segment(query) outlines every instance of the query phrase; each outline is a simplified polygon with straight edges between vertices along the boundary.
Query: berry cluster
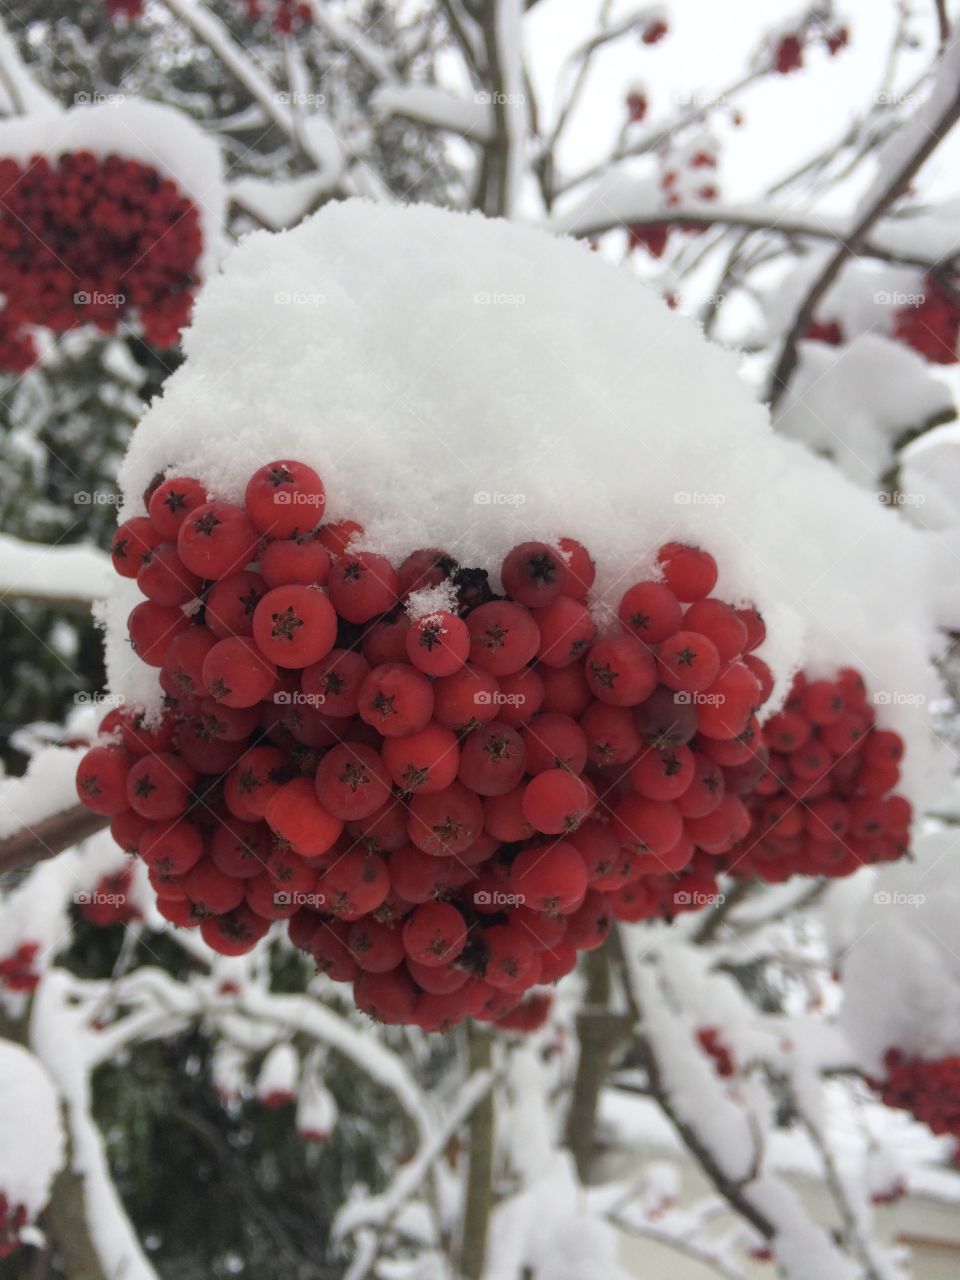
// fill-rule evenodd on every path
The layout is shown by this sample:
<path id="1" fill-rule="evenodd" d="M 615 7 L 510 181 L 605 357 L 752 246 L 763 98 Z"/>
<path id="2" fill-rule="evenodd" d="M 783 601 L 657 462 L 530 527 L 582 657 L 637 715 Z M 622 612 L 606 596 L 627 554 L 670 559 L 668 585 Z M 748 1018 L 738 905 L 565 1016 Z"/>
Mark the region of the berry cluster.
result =
<path id="1" fill-rule="evenodd" d="M 254 0 L 243 0 L 247 16 L 252 19 L 264 19 L 270 22 L 275 31 L 283 35 L 289 35 L 298 27 L 311 25 L 313 16 L 310 4 L 297 0 Z"/>
<path id="2" fill-rule="evenodd" d="M 0 1260 L 9 1256 L 20 1246 L 21 1234 L 28 1223 L 29 1217 L 25 1204 L 12 1204 L 6 1193 L 0 1191 Z"/>
<path id="3" fill-rule="evenodd" d="M 104 927 L 114 924 L 128 924 L 140 918 L 140 912 L 131 899 L 133 876 L 129 867 L 119 873 L 101 877 L 92 892 L 77 895 L 78 910 L 87 922 L 98 927 Z"/>
<path id="4" fill-rule="evenodd" d="M 884 1057 L 886 1076 L 882 1082 L 871 1082 L 880 1094 L 885 1105 L 908 1111 L 919 1121 L 927 1125 L 934 1134 L 960 1137 L 960 1057 L 952 1056 L 937 1060 L 927 1060 L 906 1057 L 895 1049 L 890 1049 Z"/>
<path id="5" fill-rule="evenodd" d="M 845 876 L 864 864 L 894 860 L 906 852 L 911 818 L 910 802 L 895 793 L 905 744 L 895 732 L 879 729 L 861 675 L 848 667 L 834 680 L 810 680 L 798 673 L 783 710 L 766 720 L 756 750 L 743 766 L 750 779 L 751 834 L 729 855 L 729 870 L 736 876 L 756 875 L 769 882 L 780 882 L 795 874 Z"/>
<path id="6" fill-rule="evenodd" d="M 773 50 L 773 64 L 777 74 L 786 75 L 803 67 L 805 51 L 816 42 L 821 43 L 831 57 L 836 56 L 849 42 L 849 32 L 845 26 L 831 26 L 814 8 L 800 28 L 793 32 L 789 32 L 778 37 Z"/>
<path id="7" fill-rule="evenodd" d="M 300 462 L 280 460 L 262 467 L 248 482 L 243 505 L 211 499 L 192 477 L 157 477 L 145 494 L 146 512 L 119 527 L 112 548 L 117 572 L 136 581 L 146 598 L 129 614 L 129 637 L 140 660 L 158 669 L 168 706 L 158 722 L 125 710 L 111 710 L 76 776 L 81 800 L 109 817 L 118 844 L 145 860 L 161 913 L 227 954 L 245 953 L 277 919 L 288 919 L 291 940 L 335 980 L 353 982 L 357 1005 L 382 1020 L 439 1029 L 470 1015 L 494 1022 L 516 1011 L 529 987 L 557 979 L 573 967 L 578 951 L 601 945 L 614 918 L 635 919 L 699 908 L 716 893 L 715 867 L 748 832 L 747 792 L 771 672 L 753 652 L 766 634 L 760 615 L 714 598 L 717 565 L 706 551 L 673 542 L 659 549 L 656 576 L 630 585 L 619 603 L 617 627 L 601 636 L 585 601 L 596 572 L 587 550 L 575 541 L 522 543 L 501 564 L 502 596 L 494 596 L 484 571 L 465 568 L 436 547 L 415 551 L 397 567 L 373 552 L 350 550 L 361 529 L 354 521 L 322 524 L 326 492 L 318 474 Z"/>
<path id="8" fill-rule="evenodd" d="M 5 368 L 21 372 L 35 356 L 26 326 L 42 326 L 59 334 L 86 322 L 112 333 L 121 321 L 136 316 L 147 340 L 163 347 L 173 345 L 191 310 L 202 237 L 197 209 L 171 180 L 135 160 L 76 151 L 53 161 L 37 155 L 24 165 L 12 159 L 0 159 L 0 291 L 5 298 L 0 346 Z"/>
<path id="9" fill-rule="evenodd" d="M 721 1078 L 728 1078 L 734 1076 L 736 1068 L 734 1059 L 731 1051 L 722 1038 L 722 1034 L 719 1028 L 712 1026 L 708 1026 L 697 1029 L 697 1039 L 700 1046 L 707 1055 L 713 1060 L 716 1072 Z"/>
<path id="10" fill-rule="evenodd" d="M 36 966 L 40 948 L 36 941 L 27 941 L 22 943 L 11 953 L 0 960 L 0 985 L 10 992 L 29 993 L 36 989 L 40 976 Z"/>
<path id="11" fill-rule="evenodd" d="M 960 302 L 956 293 L 947 289 L 935 276 L 925 276 L 923 282 L 923 299 L 916 305 L 908 306 L 898 311 L 895 318 L 894 337 L 914 349 L 930 362 L 941 364 L 954 364 L 960 359 Z"/>

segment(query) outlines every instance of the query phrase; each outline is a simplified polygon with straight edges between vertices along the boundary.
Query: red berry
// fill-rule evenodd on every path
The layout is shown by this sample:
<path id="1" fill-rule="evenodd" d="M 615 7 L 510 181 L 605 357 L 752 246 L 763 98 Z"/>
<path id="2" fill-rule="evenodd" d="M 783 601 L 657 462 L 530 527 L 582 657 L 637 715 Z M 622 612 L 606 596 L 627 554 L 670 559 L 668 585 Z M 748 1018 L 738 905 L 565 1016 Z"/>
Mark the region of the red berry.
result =
<path id="1" fill-rule="evenodd" d="M 297 532 L 312 529 L 322 520 L 325 506 L 325 490 L 319 475 L 307 465 L 296 461 L 282 460 L 267 464 L 256 471 L 246 486 L 244 501 L 248 517 L 256 530 L 276 538 L 287 538 Z"/>
<path id="2" fill-rule="evenodd" d="M 189 629 L 173 636 L 165 650 L 163 670 L 169 678 L 169 686 L 178 698 L 187 700 L 198 699 L 204 695 L 203 664 L 207 656 L 217 643 L 216 639 L 205 627 L 191 626 Z"/>
<path id="3" fill-rule="evenodd" d="M 271 834 L 265 823 L 247 823 L 234 820 L 229 823 L 219 823 L 214 832 L 210 850 L 211 859 L 225 874 L 242 879 L 251 878 L 263 872 L 271 853 Z"/>
<path id="4" fill-rule="evenodd" d="M 641 748 L 642 742 L 634 717 L 628 708 L 609 705 L 598 701 L 592 703 L 582 715 L 580 725 L 587 739 L 589 759 L 594 765 L 605 766 L 623 764 L 632 759 Z"/>
<path id="5" fill-rule="evenodd" d="M 699 733 L 705 737 L 720 739 L 733 738 L 744 733 L 752 717 L 761 704 L 760 686 L 752 672 L 740 662 L 736 662 L 719 675 L 702 696 L 702 700 L 699 706 Z"/>
<path id="6" fill-rule="evenodd" d="M 263 817 L 268 803 L 282 784 L 282 771 L 287 764 L 287 756 L 280 750 L 271 746 L 257 746 L 248 750 L 232 768 L 225 782 L 224 799 L 229 810 L 245 821 Z"/>
<path id="7" fill-rule="evenodd" d="M 587 889 L 588 873 L 582 857 L 572 843 L 558 841 L 552 844 L 531 847 L 521 851 L 512 864 L 510 872 L 510 884 L 521 905 L 533 911 L 545 913 L 549 916 L 565 915 L 578 908 Z"/>
<path id="8" fill-rule="evenodd" d="M 208 946 L 224 955 L 241 955 L 250 951 L 269 929 L 269 923 L 259 918 L 243 904 L 230 912 L 203 920 L 200 926 L 201 934 Z"/>
<path id="9" fill-rule="evenodd" d="M 371 669 L 363 656 L 354 650 L 334 649 L 325 657 L 304 669 L 301 678 L 301 689 L 308 698 L 313 698 L 326 714 L 332 716 L 351 717 L 357 714 L 360 690 Z"/>
<path id="10" fill-rule="evenodd" d="M 421 731 L 431 719 L 434 698 L 432 685 L 426 676 L 405 664 L 387 663 L 374 668 L 363 682 L 359 692 L 358 709 L 361 720 L 375 728 L 383 737 L 401 737 Z"/>
<path id="11" fill-rule="evenodd" d="M 659 658 L 659 673 L 661 681 L 674 691 L 689 694 L 703 691 L 709 688 L 717 678 L 720 668 L 720 659 L 715 645 L 703 635 L 689 631 L 678 631 L 661 647 Z"/>
<path id="12" fill-rule="evenodd" d="M 240 571 L 255 557 L 258 536 L 242 508 L 229 503 L 215 501 L 196 507 L 180 525 L 177 542 L 180 557 L 187 569 L 205 579 L 220 579 Z"/>
<path id="13" fill-rule="evenodd" d="M 203 858 L 188 872 L 184 883 L 188 897 L 202 913 L 220 915 L 239 906 L 244 899 L 244 885 L 242 881 L 225 874 L 209 858 Z"/>
<path id="14" fill-rule="evenodd" d="M 580 663 L 562 669 L 543 667 L 540 672 L 544 687 L 544 696 L 541 710 L 567 715 L 575 718 L 581 716 L 592 700 L 589 687 Z"/>
<path id="15" fill-rule="evenodd" d="M 629 634 L 602 638 L 592 647 L 586 657 L 585 670 L 588 685 L 598 700 L 612 705 L 633 707 L 641 703 L 654 691 L 657 681 L 656 663 L 645 645 Z"/>
<path id="16" fill-rule="evenodd" d="M 558 540 L 558 546 L 563 555 L 566 564 L 567 574 L 562 593 L 579 600 L 584 598 L 594 583 L 596 575 L 596 566 L 585 546 L 573 539 L 565 537 Z"/>
<path id="17" fill-rule="evenodd" d="M 528 610 L 509 601 L 491 601 L 475 608 L 467 617 L 467 626 L 471 636 L 470 661 L 482 669 L 496 676 L 510 674 L 518 671 L 535 657 L 540 643 L 539 630 Z"/>
<path id="18" fill-rule="evenodd" d="M 383 557 L 370 552 L 343 555 L 333 563 L 328 583 L 330 598 L 337 613 L 349 622 L 364 623 L 392 609 L 399 599 L 399 577 L 392 565 Z"/>
<path id="19" fill-rule="evenodd" d="M 342 520 L 324 525 L 317 531 L 317 539 L 333 559 L 342 556 L 351 542 L 356 538 L 364 534 L 364 527 L 353 520 Z"/>
<path id="20" fill-rule="evenodd" d="M 277 788 L 267 802 L 263 815 L 271 829 L 289 843 L 296 852 L 306 857 L 315 857 L 324 854 L 332 847 L 343 829 L 343 821 L 334 815 L 320 802 L 313 779 L 300 777 L 285 783 Z"/>
<path id="21" fill-rule="evenodd" d="M 259 602 L 253 615 L 253 637 L 261 653 L 272 662 L 287 668 L 304 668 L 324 658 L 335 646 L 338 620 L 330 600 L 318 589 L 295 584 L 270 590 Z"/>
<path id="22" fill-rule="evenodd" d="M 205 690 L 217 702 L 232 707 L 250 707 L 270 696 L 276 687 L 277 675 L 275 666 L 265 658 L 253 640 L 246 637 L 231 637 L 217 642 L 203 660 L 202 677 Z"/>
<path id="23" fill-rule="evenodd" d="M 526 931 L 515 925 L 495 925 L 484 930 L 483 939 L 486 947 L 487 957 L 484 975 L 485 982 L 498 989 L 518 990 L 533 971 L 536 954 Z"/>
<path id="24" fill-rule="evenodd" d="M 164 662 L 168 646 L 175 635 L 186 630 L 193 624 L 180 608 L 163 606 L 151 601 L 144 601 L 132 610 L 128 619 L 128 632 L 133 650 L 142 661 L 150 666 L 161 667 Z"/>
<path id="25" fill-rule="evenodd" d="M 451 785 L 456 778 L 460 760 L 460 750 L 455 733 L 433 721 L 419 732 L 400 738 L 388 738 L 383 742 L 382 757 L 390 776 L 400 791 L 407 793 L 428 793 L 442 790 Z"/>
<path id="26" fill-rule="evenodd" d="M 328 580 L 331 564 L 330 554 L 315 537 L 276 539 L 271 541 L 262 550 L 259 557 L 260 571 L 267 586 L 273 588 L 293 584 L 312 586 L 324 586 Z"/>
<path id="27" fill-rule="evenodd" d="M 542 704 L 545 689 L 542 677 L 535 667 L 523 667 L 517 672 L 499 676 L 499 691 L 496 697 L 498 720 L 514 728 L 523 727 L 532 719 Z"/>
<path id="28" fill-rule="evenodd" d="M 113 536 L 111 544 L 111 554 L 113 565 L 117 573 L 126 578 L 136 578 L 144 559 L 153 548 L 163 542 L 163 537 L 147 517 L 133 517 L 120 525 Z"/>
<path id="29" fill-rule="evenodd" d="M 158 485 L 153 491 L 147 504 L 151 523 L 164 540 L 176 540 L 181 525 L 191 511 L 207 502 L 206 487 L 193 477 L 170 477 Z"/>
<path id="30" fill-rule="evenodd" d="M 565 559 L 559 551 L 541 542 L 527 542 L 514 547 L 504 559 L 501 570 L 501 576 L 505 593 L 519 603 L 529 608 L 542 607 L 554 600 L 563 592 L 567 578 L 567 569 Z"/>
<path id="31" fill-rule="evenodd" d="M 474 730 L 466 736 L 461 747 L 459 773 L 460 782 L 480 796 L 503 795 L 519 784 L 525 770 L 526 752 L 522 739 L 516 730 L 500 721 L 493 721 Z"/>
<path id="32" fill-rule="evenodd" d="M 683 795 L 695 777 L 694 754 L 686 745 L 661 749 L 649 747 L 639 755 L 630 766 L 628 774 L 631 785 L 638 794 L 653 800 L 673 800 Z"/>
<path id="33" fill-rule="evenodd" d="M 395 969 L 403 962 L 405 954 L 403 941 L 400 930 L 381 923 L 371 917 L 352 922 L 347 938 L 347 945 L 363 971 L 371 973 L 386 973 Z"/>
<path id="34" fill-rule="evenodd" d="M 106 816 L 118 815 L 128 808 L 127 785 L 130 757 L 120 746 L 95 746 L 84 755 L 77 769 L 76 780 L 77 795 L 85 807 L 96 813 Z"/>
<path id="35" fill-rule="evenodd" d="M 622 626 L 640 640 L 650 645 L 660 643 L 665 640 L 680 628 L 682 616 L 681 606 L 672 590 L 663 583 L 652 581 L 643 581 L 629 588 L 620 601 L 618 615 Z"/>
<path id="36" fill-rule="evenodd" d="M 748 640 L 747 628 L 737 612 L 724 602 L 714 598 L 707 598 L 695 602 L 686 609 L 683 619 L 683 628 L 705 636 L 713 642 L 722 661 L 726 662 L 738 657 L 745 652 Z"/>
<path id="37" fill-rule="evenodd" d="M 414 551 L 402 562 L 398 570 L 400 599 L 406 599 L 411 593 L 427 588 L 437 586 L 447 580 L 456 568 L 456 561 L 446 552 L 437 548 L 426 548 Z"/>
<path id="38" fill-rule="evenodd" d="M 318 887 L 324 898 L 324 910 L 343 920 L 351 921 L 376 910 L 385 900 L 390 889 L 390 879 L 386 864 L 375 854 L 367 853 L 360 849 L 352 849 L 335 860 L 322 876 Z"/>
<path id="39" fill-rule="evenodd" d="M 587 815 L 591 807 L 591 795 L 584 783 L 579 777 L 565 769 L 546 769 L 528 782 L 523 795 L 523 813 L 537 832 L 555 835 L 575 830 Z"/>
<path id="40" fill-rule="evenodd" d="M 660 548 L 657 559 L 665 582 L 681 602 L 697 601 L 709 596 L 717 581 L 717 567 L 714 558 L 702 549 L 672 541 Z"/>
<path id="41" fill-rule="evenodd" d="M 425 674 L 436 677 L 450 676 L 464 666 L 470 651 L 470 636 L 466 624 L 459 618 L 448 612 L 440 611 L 415 620 L 406 633 L 405 644 L 406 653 L 411 663 Z"/>
<path id="42" fill-rule="evenodd" d="M 438 967 L 452 962 L 462 951 L 467 939 L 467 928 L 463 917 L 456 907 L 447 903 L 430 902 L 417 907 L 404 923 L 402 933 L 403 947 L 412 960 L 427 967 Z"/>
<path id="43" fill-rule="evenodd" d="M 391 796 L 390 778 L 379 753 L 370 747 L 353 743 L 346 743 L 334 747 L 325 755 L 317 770 L 316 777 L 317 793 L 324 808 L 336 817 L 345 821 L 369 817 L 383 806 Z"/>
<path id="44" fill-rule="evenodd" d="M 549 770 L 561 768 L 569 770 L 576 775 L 582 773 L 587 761 L 588 745 L 584 731 L 571 717 L 548 712 L 539 715 L 523 730 L 522 737 L 526 750 L 526 773 L 533 775 Z"/>
<path id="45" fill-rule="evenodd" d="M 562 668 L 580 660 L 593 642 L 596 632 L 596 626 L 588 610 L 581 602 L 566 595 L 562 595 L 545 607 L 534 610 L 533 616 L 540 633 L 540 643 L 537 655 L 540 662 L 551 668 Z"/>
<path id="46" fill-rule="evenodd" d="M 354 1000 L 358 1008 L 376 1021 L 390 1025 L 410 1022 L 417 1000 L 417 990 L 408 975 L 401 969 L 382 974 L 364 973 L 357 978 L 353 988 Z"/>
<path id="47" fill-rule="evenodd" d="M 458 855 L 470 847 L 480 834 L 483 826 L 483 810 L 479 797 L 459 782 L 455 782 L 442 792 L 414 795 L 410 801 L 407 825 L 410 840 L 422 851 L 431 855 L 445 857 Z"/>
<path id="48" fill-rule="evenodd" d="M 614 831 L 620 841 L 642 853 L 650 853 L 661 856 L 674 846 L 680 838 L 683 830 L 683 822 L 677 809 L 670 803 L 648 799 L 637 795 L 627 795 L 618 800 L 613 811 Z"/>
<path id="49" fill-rule="evenodd" d="M 129 770 L 126 783 L 128 804 L 141 816 L 156 821 L 178 817 L 187 808 L 192 790 L 197 780 L 195 771 L 174 753 L 162 753 L 157 755 L 143 757 L 135 762 Z"/>
<path id="50" fill-rule="evenodd" d="M 467 664 L 452 675 L 438 679 L 433 687 L 434 697 L 434 718 L 443 726 L 459 732 L 477 724 L 488 722 L 496 718 L 500 709 L 498 702 L 499 684 L 494 676 L 471 663 Z"/>
<path id="51" fill-rule="evenodd" d="M 214 584 L 206 599 L 204 614 L 205 625 L 217 638 L 226 638 L 232 635 L 247 636 L 252 634 L 254 611 L 267 590 L 267 584 L 260 574 L 244 571 L 226 577 Z"/>

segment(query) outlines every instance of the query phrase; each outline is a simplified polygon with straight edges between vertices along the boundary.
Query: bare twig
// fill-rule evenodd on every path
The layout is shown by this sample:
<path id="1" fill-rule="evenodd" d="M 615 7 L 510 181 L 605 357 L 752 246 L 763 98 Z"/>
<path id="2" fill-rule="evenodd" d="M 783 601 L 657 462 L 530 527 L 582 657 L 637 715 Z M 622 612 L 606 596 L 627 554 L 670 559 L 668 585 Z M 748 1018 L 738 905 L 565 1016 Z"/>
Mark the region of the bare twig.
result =
<path id="1" fill-rule="evenodd" d="M 91 836 L 108 825 L 109 818 L 93 813 L 80 804 L 39 821 L 32 826 L 25 826 L 13 834 L 0 840 L 0 873 L 27 867 L 56 856 L 73 845 Z"/>

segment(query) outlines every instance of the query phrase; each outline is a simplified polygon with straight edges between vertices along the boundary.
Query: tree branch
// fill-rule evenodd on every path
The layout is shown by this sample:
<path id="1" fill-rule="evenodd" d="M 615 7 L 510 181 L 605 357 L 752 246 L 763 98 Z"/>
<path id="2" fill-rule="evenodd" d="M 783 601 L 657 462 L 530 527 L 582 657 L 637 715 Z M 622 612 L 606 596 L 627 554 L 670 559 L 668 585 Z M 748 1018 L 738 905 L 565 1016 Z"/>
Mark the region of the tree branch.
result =
<path id="1" fill-rule="evenodd" d="M 493 1200 L 494 1131 L 494 1104 L 492 1090 L 488 1090 L 474 1108 L 470 1119 L 469 1132 L 468 1170 L 466 1179 L 461 1246 L 461 1271 L 468 1280 L 480 1280 L 485 1268 L 487 1234 Z M 468 1029 L 470 1075 L 491 1070 L 492 1063 L 491 1035 L 487 1029 L 471 1022 Z"/>
<path id="2" fill-rule="evenodd" d="M 843 239 L 806 295 L 795 317 L 771 376 L 766 398 L 772 409 L 776 406 L 786 390 L 798 362 L 798 343 L 812 323 L 818 306 L 839 275 L 846 262 L 864 251 L 870 230 L 906 190 L 913 178 L 960 118 L 960 84 L 956 84 L 942 105 L 938 106 L 929 122 L 923 119 L 923 110 L 903 128 L 917 133 L 917 142 L 894 164 L 892 172 L 867 203 L 849 234 Z M 934 101 L 944 73 L 949 73 L 954 59 L 947 52 L 941 60 L 941 73 L 935 81 L 928 103 Z"/>
<path id="3" fill-rule="evenodd" d="M 91 836 L 108 825 L 111 819 L 91 812 L 80 804 L 44 819 L 31 826 L 24 827 L 10 836 L 0 839 L 0 874 L 27 867 L 56 856 L 68 848 Z"/>

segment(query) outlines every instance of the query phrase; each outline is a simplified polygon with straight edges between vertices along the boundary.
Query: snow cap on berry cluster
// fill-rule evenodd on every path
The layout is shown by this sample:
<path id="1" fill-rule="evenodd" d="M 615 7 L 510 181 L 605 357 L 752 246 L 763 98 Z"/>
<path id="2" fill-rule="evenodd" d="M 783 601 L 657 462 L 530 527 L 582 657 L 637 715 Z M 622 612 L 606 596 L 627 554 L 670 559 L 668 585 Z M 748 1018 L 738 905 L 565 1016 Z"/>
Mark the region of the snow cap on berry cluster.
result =
<path id="1" fill-rule="evenodd" d="M 835 467 L 772 432 L 765 410 L 738 379 L 736 356 L 706 341 L 694 322 L 673 313 L 656 293 L 576 242 L 513 224 L 426 207 L 397 208 L 352 201 L 330 205 L 292 231 L 248 236 L 203 290 L 184 342 L 187 358 L 146 413 L 121 470 L 126 516 L 142 513 L 141 493 L 159 470 L 195 475 L 217 496 L 240 502 L 250 475 L 272 457 L 303 459 L 324 477 L 328 519 L 357 518 L 367 531 L 361 544 L 396 563 L 418 546 L 444 546 L 465 564 L 488 569 L 497 588 L 501 560 L 517 542 L 576 537 L 598 561 L 592 608 L 601 620 L 612 618 L 625 588 L 654 572 L 656 551 L 669 538 L 703 545 L 720 565 L 716 596 L 734 603 L 754 602 L 766 618 L 768 638 L 759 653 L 777 676 L 774 706 L 799 667 L 817 676 L 855 665 L 880 701 L 879 722 L 908 738 L 904 790 L 920 805 L 941 786 L 927 711 L 940 690 L 929 656 L 936 648 L 937 593 L 930 538 L 845 479 Z M 108 664 L 112 685 L 132 699 L 156 699 L 155 674 L 131 657 L 125 619 L 137 597 L 134 582 L 110 610 Z"/>
<path id="2" fill-rule="evenodd" d="M 78 105 L 65 112 L 46 112 L 0 121 L 0 156 L 25 164 L 40 154 L 51 160 L 82 150 L 100 157 L 115 155 L 140 162 L 175 182 L 180 191 L 194 202 L 199 214 L 203 245 L 196 271 L 204 279 L 214 272 L 223 254 L 226 197 L 219 146 L 182 112 L 157 103 L 128 99 L 119 94 L 115 100 Z"/>

